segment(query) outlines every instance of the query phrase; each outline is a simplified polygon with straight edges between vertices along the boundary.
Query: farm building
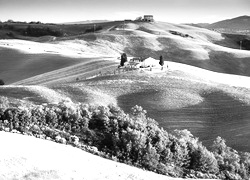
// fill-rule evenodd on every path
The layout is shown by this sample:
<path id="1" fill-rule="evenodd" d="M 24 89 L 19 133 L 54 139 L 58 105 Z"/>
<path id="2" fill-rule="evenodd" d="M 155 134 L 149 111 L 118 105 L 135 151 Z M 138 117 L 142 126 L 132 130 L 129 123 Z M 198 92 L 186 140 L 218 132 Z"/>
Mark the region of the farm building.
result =
<path id="1" fill-rule="evenodd" d="M 157 60 L 151 57 L 148 58 L 142 61 L 140 66 L 144 68 L 147 67 L 154 67 L 159 66 L 159 60 Z"/>
<path id="2" fill-rule="evenodd" d="M 154 15 L 144 15 L 143 21 L 149 22 L 153 22 L 154 21 L 153 16 Z"/>
<path id="3" fill-rule="evenodd" d="M 128 58 L 128 60 L 129 61 L 125 62 L 124 66 L 119 66 L 120 69 L 121 67 L 128 68 L 142 68 L 155 67 L 160 66 L 159 64 L 159 60 L 157 59 L 155 59 L 151 57 L 144 59 L 143 59 L 140 57 L 131 57 L 133 58 Z"/>

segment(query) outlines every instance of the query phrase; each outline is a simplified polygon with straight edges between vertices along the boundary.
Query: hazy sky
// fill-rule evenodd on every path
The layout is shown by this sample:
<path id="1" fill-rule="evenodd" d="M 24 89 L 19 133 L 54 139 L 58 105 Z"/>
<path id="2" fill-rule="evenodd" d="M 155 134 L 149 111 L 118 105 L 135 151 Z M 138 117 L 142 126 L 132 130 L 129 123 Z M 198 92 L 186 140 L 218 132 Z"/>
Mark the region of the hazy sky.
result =
<path id="1" fill-rule="evenodd" d="M 36 21 L 57 23 L 64 22 L 69 22 L 89 20 L 113 20 L 134 19 L 139 16 L 143 16 L 145 14 L 153 14 L 156 21 L 162 21 L 176 23 L 195 23 L 206 22 L 210 23 L 243 15 L 250 15 L 250 0 L 0 0 L 0 21 L 5 21 L 9 19 L 17 21 Z"/>

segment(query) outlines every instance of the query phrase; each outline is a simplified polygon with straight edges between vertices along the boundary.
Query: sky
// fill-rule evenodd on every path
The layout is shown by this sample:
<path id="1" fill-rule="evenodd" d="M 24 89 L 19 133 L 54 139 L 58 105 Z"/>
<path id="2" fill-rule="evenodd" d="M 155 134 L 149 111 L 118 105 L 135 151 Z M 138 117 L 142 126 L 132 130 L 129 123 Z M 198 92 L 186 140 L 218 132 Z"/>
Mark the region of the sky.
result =
<path id="1" fill-rule="evenodd" d="M 90 20 L 113 20 L 134 19 L 140 16 L 147 15 L 153 15 L 155 20 L 173 23 L 211 23 L 244 15 L 250 16 L 250 0 L 0 0 L 0 21 L 6 21 L 10 19 L 16 21 L 24 21 L 28 22 L 33 21 L 40 21 L 44 23 L 57 23 L 72 22 Z"/>

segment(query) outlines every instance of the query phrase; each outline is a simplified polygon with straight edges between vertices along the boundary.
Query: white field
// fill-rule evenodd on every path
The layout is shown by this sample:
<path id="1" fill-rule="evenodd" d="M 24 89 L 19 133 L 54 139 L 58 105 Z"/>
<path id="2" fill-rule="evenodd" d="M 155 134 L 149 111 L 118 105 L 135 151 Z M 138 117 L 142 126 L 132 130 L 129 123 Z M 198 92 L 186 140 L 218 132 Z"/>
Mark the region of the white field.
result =
<path id="1" fill-rule="evenodd" d="M 218 84 L 231 86 L 238 87 L 250 88 L 250 83 L 246 83 L 250 81 L 250 77 L 237 75 L 236 75 L 214 72 L 200 68 L 184 64 L 173 62 L 167 61 L 166 60 L 164 64 L 164 68 L 162 71 L 160 65 L 154 68 L 150 71 L 147 69 L 143 71 L 146 72 L 150 74 L 157 74 L 160 76 L 164 74 L 164 72 L 172 72 L 177 71 L 182 73 L 186 76 L 184 78 L 189 80 L 192 81 L 199 81 L 204 83 L 213 84 L 215 85 Z"/>
<path id="2" fill-rule="evenodd" d="M 168 177 L 127 165 L 102 158 L 91 154 L 74 147 L 36 138 L 22 135 L 3 132 L 0 132 L 0 140 L 1 144 L 0 153 L 0 180 L 11 180 L 15 179 L 22 180 L 40 180 L 44 179 L 49 180 L 70 180 L 68 179 L 77 180 L 142 180 L 150 180 L 154 179 L 161 180 L 180 180 L 180 178 L 174 178 Z"/>

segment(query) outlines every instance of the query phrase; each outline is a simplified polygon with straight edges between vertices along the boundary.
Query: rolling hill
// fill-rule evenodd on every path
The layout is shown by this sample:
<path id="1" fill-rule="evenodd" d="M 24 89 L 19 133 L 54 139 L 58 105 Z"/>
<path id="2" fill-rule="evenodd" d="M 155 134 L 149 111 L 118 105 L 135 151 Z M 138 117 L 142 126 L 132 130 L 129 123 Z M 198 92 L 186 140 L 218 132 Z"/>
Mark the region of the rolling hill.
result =
<path id="1" fill-rule="evenodd" d="M 7 98 L 10 103 L 25 106 L 25 104 L 57 104 L 64 100 L 75 103 L 85 103 L 102 105 L 106 106 L 112 104 L 119 106 L 127 113 L 133 105 L 141 105 L 147 112 L 149 117 L 156 119 L 161 127 L 170 131 L 177 129 L 188 129 L 204 143 L 208 148 L 217 136 L 221 136 L 226 139 L 228 145 L 240 151 L 248 151 L 250 147 L 248 143 L 250 123 L 250 87 L 248 82 L 250 78 L 250 51 L 236 49 L 238 39 L 236 40 L 231 37 L 226 37 L 221 33 L 202 28 L 159 22 L 150 23 L 140 22 L 110 22 L 103 25 L 98 32 L 82 32 L 83 26 L 87 29 L 87 25 L 57 25 L 64 31 L 68 30 L 68 35 L 63 36 L 35 37 L 26 37 L 16 31 L 12 30 L 15 36 L 24 40 L 0 40 L 1 61 L 0 76 L 8 85 L 0 87 L 0 98 Z M 165 64 L 163 71 L 159 66 L 131 71 L 125 68 L 116 69 L 120 62 L 119 57 L 124 51 L 130 57 L 155 58 L 157 63 L 160 55 L 164 56 Z"/>
<path id="2" fill-rule="evenodd" d="M 101 23 L 111 22 L 107 20 L 85 20 L 87 21 L 82 21 L 70 22 L 60 23 L 63 24 L 87 24 L 98 23 L 96 24 Z"/>
<path id="3" fill-rule="evenodd" d="M 161 122 L 163 127 L 171 129 L 176 128 L 186 128 L 190 129 L 203 140 L 207 140 L 207 145 L 211 144 L 212 139 L 220 133 L 215 127 L 214 137 L 208 138 L 202 123 L 210 119 L 224 120 L 227 113 L 222 113 L 220 118 L 215 118 L 209 114 L 216 115 L 220 112 L 208 111 L 204 117 L 198 115 L 203 108 L 212 109 L 218 106 L 224 108 L 220 111 L 230 111 L 226 103 L 231 103 L 240 108 L 243 102 L 241 115 L 238 114 L 239 110 L 229 119 L 234 121 L 236 115 L 248 117 L 247 109 L 249 102 L 248 98 L 249 88 L 245 82 L 249 81 L 247 77 L 233 76 L 235 75 L 250 76 L 250 51 L 236 49 L 220 46 L 218 42 L 223 43 L 234 44 L 220 33 L 197 27 L 158 22 L 153 23 L 135 22 L 124 23 L 119 21 L 109 24 L 98 33 L 88 33 L 76 36 L 58 37 L 52 42 L 32 42 L 24 40 L 0 40 L 3 63 L 1 77 L 10 78 L 5 81 L 13 84 L 13 86 L 1 88 L 1 96 L 7 96 L 18 102 L 24 99 L 28 103 L 54 103 L 54 98 L 39 98 L 35 101 L 34 96 L 45 97 L 43 90 L 34 95 L 32 87 L 29 91 L 29 85 L 42 86 L 58 93 L 58 97 L 67 97 L 70 101 L 96 104 L 100 103 L 104 105 L 111 103 L 121 106 L 128 111 L 134 104 L 140 104 L 145 107 L 149 115 Z M 122 52 L 126 52 L 128 56 L 143 57 L 151 57 L 158 59 L 161 54 L 170 67 L 158 75 L 147 73 L 130 73 L 116 71 L 120 61 L 118 58 Z M 242 150 L 246 150 L 249 145 L 243 146 L 240 140 L 237 144 L 234 138 L 229 144 Z M 166 121 L 162 118 L 170 114 L 172 120 Z M 188 119 L 192 122 L 188 125 L 183 119 Z M 172 62 L 187 64 L 183 67 Z M 198 67 L 190 70 L 187 65 Z M 14 63 L 16 70 L 10 70 Z M 173 119 L 179 119 L 177 125 Z M 236 140 L 239 132 L 235 131 Z M 230 133 L 224 135 L 228 138 Z M 183 115 L 177 118 L 177 114 Z M 198 119 L 194 122 L 190 119 Z M 247 138 L 248 134 L 242 135 Z M 176 69 L 172 67 L 182 67 Z M 16 96 L 20 92 L 21 96 Z M 202 122 L 198 126 L 197 122 Z M 189 69 L 186 73 L 185 68 Z M 179 123 L 184 122 L 183 126 Z M 225 76 L 219 73 L 225 73 Z"/>
<path id="4" fill-rule="evenodd" d="M 216 44 L 236 49 L 240 49 L 250 50 L 250 17 L 248 16 L 242 16 L 234 18 L 226 20 L 225 20 L 210 24 L 203 23 L 195 24 L 187 24 L 196 27 L 206 28 L 215 31 L 222 33 L 224 40 L 216 42 Z"/>
<path id="5" fill-rule="evenodd" d="M 130 56 L 142 57 L 144 58 L 151 57 L 158 59 L 161 54 L 165 60 L 183 63 L 209 70 L 219 72 L 248 76 L 250 75 L 248 70 L 250 55 L 250 51 L 232 49 L 220 45 L 236 46 L 234 41 L 224 37 L 219 33 L 200 28 L 193 27 L 185 25 L 177 25 L 166 23 L 149 23 L 135 22 L 123 24 L 123 22 L 113 22 L 113 27 L 110 23 L 98 33 L 88 33 L 76 36 L 56 37 L 54 41 L 50 42 L 35 42 L 31 43 L 27 41 L 0 40 L 0 47 L 4 49 L 22 49 L 22 53 L 17 55 L 25 57 L 25 61 L 33 55 L 32 59 L 41 59 L 41 61 L 37 60 L 24 65 L 22 60 L 10 60 L 13 62 L 22 64 L 15 66 L 20 70 L 25 67 L 28 73 L 29 67 L 34 67 L 33 63 L 37 63 L 39 67 L 40 72 L 25 75 L 22 79 L 29 78 L 47 71 L 42 70 L 48 68 L 48 72 L 80 63 L 87 61 L 82 58 L 111 57 L 116 60 L 120 53 L 125 52 Z M 43 58 L 48 60 L 49 66 L 46 67 L 41 63 Z M 11 66 L 5 63 L 0 67 L 7 68 Z M 0 75 L 6 77 L 10 75 L 6 72 Z M 5 59 L 5 53 L 1 53 L 1 59 Z M 55 55 L 57 55 L 59 62 L 54 58 L 49 58 Z M 20 78 L 9 81 L 13 82 L 21 80 Z M 68 58 L 60 57 L 58 55 L 66 56 Z M 59 64 L 57 68 L 53 62 Z M 50 57 L 44 57 L 44 54 Z M 117 59 L 116 64 L 120 62 Z M 4 62 L 7 61 L 8 56 Z M 43 54 L 42 56 L 37 54 Z M 112 65 L 108 63 L 106 65 Z"/>
<path id="6" fill-rule="evenodd" d="M 250 16 L 241 16 L 239 17 L 238 17 L 221 21 L 205 26 L 206 28 L 213 29 L 223 32 L 242 33 L 249 34 L 250 32 Z"/>
<path id="7" fill-rule="evenodd" d="M 174 178 L 168 177 L 120 163 L 105 159 L 83 151 L 77 148 L 48 141 L 49 140 L 44 140 L 12 133 L 0 132 L 1 147 L 0 152 L 0 164 L 1 170 L 0 175 L 0 179 L 10 180 L 13 179 L 25 180 L 32 179 L 47 179 L 54 180 L 59 179 L 63 180 L 74 179 L 76 180 L 85 178 L 89 180 L 101 180 L 105 179 L 110 180 L 118 180 L 131 179 L 136 180 L 142 179 L 149 180 L 153 179 L 168 180 L 180 180 L 180 178 Z"/>

